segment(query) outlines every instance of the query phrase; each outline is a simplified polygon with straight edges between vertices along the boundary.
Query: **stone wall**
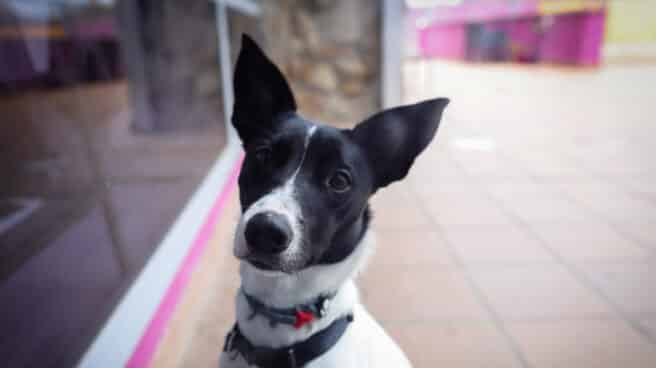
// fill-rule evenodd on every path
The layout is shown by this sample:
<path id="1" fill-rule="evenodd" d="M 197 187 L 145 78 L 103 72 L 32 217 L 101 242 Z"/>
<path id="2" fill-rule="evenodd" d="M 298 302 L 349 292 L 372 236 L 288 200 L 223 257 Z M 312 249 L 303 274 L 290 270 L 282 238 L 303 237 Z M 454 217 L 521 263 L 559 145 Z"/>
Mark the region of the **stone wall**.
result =
<path id="1" fill-rule="evenodd" d="M 290 80 L 301 111 L 305 116 L 338 126 L 350 126 L 378 110 L 380 105 L 380 13 L 380 0 L 280 0 L 276 1 L 261 1 L 264 8 L 262 26 L 268 52 Z"/>
<path id="2" fill-rule="evenodd" d="M 250 33 L 263 43 L 268 53 L 289 79 L 301 110 L 308 117 L 339 126 L 351 126 L 377 110 L 380 104 L 380 0 L 263 0 L 258 2 L 263 8 L 263 15 L 257 19 L 229 11 L 233 59 L 237 55 L 241 31 Z M 209 1 L 145 0 L 138 2 L 121 0 L 119 16 L 132 92 L 136 127 L 144 131 L 167 131 L 212 126 L 223 117 L 217 54 L 217 38 L 213 4 Z"/>

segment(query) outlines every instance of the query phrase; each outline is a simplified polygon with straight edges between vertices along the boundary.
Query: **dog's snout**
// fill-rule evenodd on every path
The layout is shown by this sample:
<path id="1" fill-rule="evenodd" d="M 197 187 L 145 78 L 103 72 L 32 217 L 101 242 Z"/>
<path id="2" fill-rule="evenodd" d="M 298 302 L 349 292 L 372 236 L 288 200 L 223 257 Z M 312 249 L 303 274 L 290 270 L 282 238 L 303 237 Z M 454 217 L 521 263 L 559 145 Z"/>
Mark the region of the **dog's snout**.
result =
<path id="1" fill-rule="evenodd" d="M 288 248 L 293 236 L 292 230 L 288 222 L 284 216 L 273 212 L 263 212 L 255 215 L 249 220 L 246 226 L 244 234 L 249 247 L 257 251 L 270 254 L 280 253 Z"/>

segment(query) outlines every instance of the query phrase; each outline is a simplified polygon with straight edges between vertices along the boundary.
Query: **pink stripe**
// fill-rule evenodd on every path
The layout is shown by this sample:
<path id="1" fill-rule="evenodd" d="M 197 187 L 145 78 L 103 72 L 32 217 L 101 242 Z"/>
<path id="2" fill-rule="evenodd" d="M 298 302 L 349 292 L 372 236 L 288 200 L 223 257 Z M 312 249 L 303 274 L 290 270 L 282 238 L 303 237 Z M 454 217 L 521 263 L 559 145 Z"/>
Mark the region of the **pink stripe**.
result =
<path id="1" fill-rule="evenodd" d="M 162 337 L 166 327 L 199 260 L 203 253 L 210 238 L 215 230 L 215 226 L 225 206 L 227 199 L 235 187 L 241 164 L 242 158 L 238 159 L 222 191 L 213 206 L 205 222 L 196 237 L 188 253 L 179 268 L 173 280 L 153 317 L 125 367 L 133 368 L 146 367 L 150 362 Z"/>

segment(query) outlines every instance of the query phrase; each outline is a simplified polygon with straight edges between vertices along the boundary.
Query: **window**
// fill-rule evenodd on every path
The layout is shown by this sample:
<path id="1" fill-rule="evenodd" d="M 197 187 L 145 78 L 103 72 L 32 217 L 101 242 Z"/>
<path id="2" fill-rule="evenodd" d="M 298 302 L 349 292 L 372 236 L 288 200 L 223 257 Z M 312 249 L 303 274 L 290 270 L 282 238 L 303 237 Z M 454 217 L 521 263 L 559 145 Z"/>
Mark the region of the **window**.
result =
<path id="1" fill-rule="evenodd" d="M 228 143 L 219 57 L 219 39 L 213 3 L 148 0 L 129 1 L 95 0 L 11 0 L 0 3 L 0 134 L 0 314 L 0 356 L 5 366 L 69 366 L 75 363 L 151 255 Z M 255 21 L 231 12 L 231 39 L 244 29 L 257 29 Z"/>

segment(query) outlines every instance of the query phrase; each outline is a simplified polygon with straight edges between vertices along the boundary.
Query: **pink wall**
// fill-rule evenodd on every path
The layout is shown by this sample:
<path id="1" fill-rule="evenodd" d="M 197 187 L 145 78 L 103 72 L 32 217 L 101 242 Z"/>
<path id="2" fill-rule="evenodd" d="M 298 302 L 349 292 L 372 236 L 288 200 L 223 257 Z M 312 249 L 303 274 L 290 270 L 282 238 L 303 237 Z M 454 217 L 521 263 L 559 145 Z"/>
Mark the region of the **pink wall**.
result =
<path id="1" fill-rule="evenodd" d="M 466 3 L 456 6 L 439 6 L 433 9 L 409 10 L 410 17 L 429 16 L 433 19 L 432 23 L 436 25 L 457 24 L 477 22 L 492 21 L 500 19 L 508 19 L 520 17 L 528 17 L 538 14 L 538 0 L 523 0 L 511 4 L 501 1 L 483 1 Z"/>
<path id="2" fill-rule="evenodd" d="M 605 12 L 595 12 L 566 14 L 555 17 L 553 25 L 546 30 L 540 47 L 541 60 L 549 62 L 578 64 L 587 65 L 597 65 L 600 61 L 601 47 L 603 39 Z"/>
<path id="3" fill-rule="evenodd" d="M 434 57 L 450 59 L 463 59 L 465 55 L 466 38 L 465 37 L 465 25 L 460 24 L 435 26 L 422 30 L 419 34 L 419 43 L 420 55 L 426 57 Z"/>
<path id="4" fill-rule="evenodd" d="M 581 41 L 581 37 L 580 33 L 582 25 L 582 18 L 581 14 L 565 14 L 553 18 L 553 24 L 546 29 L 544 35 L 540 49 L 541 60 L 546 62 L 563 63 L 574 63 L 578 60 L 579 50 L 579 45 Z"/>
<path id="5" fill-rule="evenodd" d="M 509 40 L 509 47 L 512 49 L 510 53 L 511 61 L 521 61 L 525 62 L 533 60 L 539 55 L 539 34 L 536 28 L 537 17 L 530 17 L 511 20 L 495 22 L 490 24 L 490 29 L 505 31 Z"/>
<path id="6" fill-rule="evenodd" d="M 519 18 L 481 21 L 483 28 L 491 32 L 502 31 L 509 42 L 504 46 L 492 46 L 494 49 L 486 49 L 484 45 L 477 44 L 467 30 L 470 23 L 455 23 L 437 22 L 426 28 L 415 28 L 416 52 L 419 56 L 463 60 L 467 59 L 468 47 L 472 51 L 471 55 L 484 55 L 491 50 L 497 55 L 506 55 L 499 58 L 503 60 L 521 62 L 548 62 L 564 64 L 589 65 L 596 65 L 600 63 L 605 21 L 605 11 L 595 11 L 554 15 L 549 17 L 553 23 L 540 29 L 538 16 L 524 16 Z M 417 14 L 409 18 L 416 22 Z M 485 57 L 479 58 L 474 57 L 475 60 L 485 60 Z M 408 32 L 411 38 L 414 33 Z M 497 56 L 492 60 L 500 60 Z"/>
<path id="7" fill-rule="evenodd" d="M 586 65 L 598 65 L 601 61 L 601 50 L 604 40 L 606 11 L 598 11 L 600 12 L 588 13 L 584 21 L 583 29 L 584 39 L 583 37 L 579 59 L 580 63 Z"/>

